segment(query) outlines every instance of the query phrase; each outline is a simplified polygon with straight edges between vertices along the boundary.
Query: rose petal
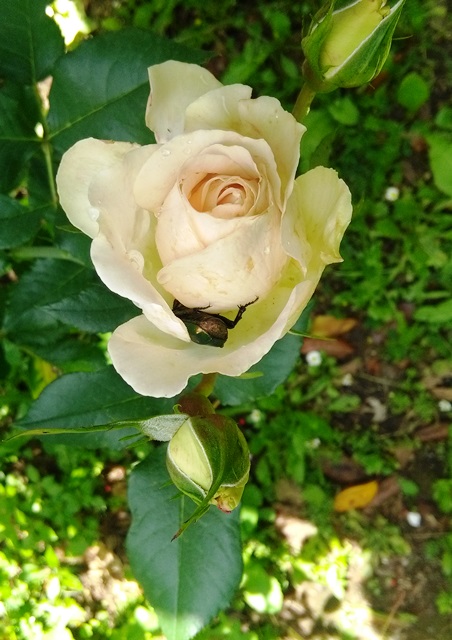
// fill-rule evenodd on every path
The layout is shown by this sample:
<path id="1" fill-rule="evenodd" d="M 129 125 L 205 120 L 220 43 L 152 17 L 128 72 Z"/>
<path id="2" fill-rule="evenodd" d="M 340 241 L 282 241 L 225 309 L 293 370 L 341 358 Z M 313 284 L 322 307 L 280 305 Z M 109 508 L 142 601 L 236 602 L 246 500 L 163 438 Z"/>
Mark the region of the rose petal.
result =
<path id="1" fill-rule="evenodd" d="M 346 228 L 350 222 L 352 213 L 351 194 L 346 184 L 339 178 L 334 170 L 321 167 L 317 167 L 296 179 L 294 190 L 288 202 L 282 225 L 282 241 L 285 251 L 291 256 L 298 261 L 304 271 L 312 267 L 311 263 L 321 262 L 325 265 L 335 262 L 340 262 L 339 246 Z"/>
<path id="2" fill-rule="evenodd" d="M 218 312 L 232 309 L 239 304 L 244 305 L 257 298 L 264 298 L 279 279 L 287 257 L 280 244 L 274 240 L 279 237 L 280 221 L 280 211 L 270 210 L 265 214 L 251 218 L 241 218 L 241 222 L 232 234 L 208 245 L 203 251 L 173 261 L 161 269 L 157 277 L 160 284 L 185 306 L 192 308 L 209 308 L 209 312 Z"/>
<path id="3" fill-rule="evenodd" d="M 220 171 L 239 171 L 248 180 L 249 188 L 256 193 L 255 203 L 247 213 L 259 212 L 266 209 L 271 198 L 265 172 L 260 176 L 257 168 L 248 150 L 237 146 L 213 145 L 194 157 L 193 162 L 187 162 L 182 169 L 179 178 L 182 182 L 182 190 L 177 181 L 159 209 L 156 240 L 160 256 L 164 265 L 175 259 L 204 250 L 207 245 L 231 234 L 241 222 L 241 216 L 230 219 L 217 217 L 195 210 L 184 195 L 194 183 L 194 179 L 202 178 L 207 169 L 204 165 L 207 159 L 214 165 L 217 158 L 216 168 Z M 261 157 L 265 151 L 270 152 L 263 141 L 253 141 L 253 145 Z M 270 154 L 269 163 L 273 159 Z M 140 180 L 144 174 L 141 171 Z"/>
<path id="4" fill-rule="evenodd" d="M 250 100 L 251 89 L 244 85 L 230 85 L 219 88 L 204 95 L 188 107 L 186 112 L 185 131 L 190 132 L 202 128 L 231 130 L 255 139 L 263 139 L 267 141 L 274 155 L 281 180 L 281 199 L 283 204 L 290 194 L 292 183 L 298 163 L 301 137 L 306 130 L 289 112 L 285 111 L 277 99 L 265 96 Z"/>
<path id="5" fill-rule="evenodd" d="M 186 110 L 185 115 L 185 132 L 190 132 L 198 130 L 209 130 L 221 129 L 227 131 L 234 131 L 242 133 L 239 113 L 238 108 L 240 101 L 251 99 L 252 91 L 251 87 L 240 84 L 221 86 L 203 95 L 189 105 Z M 258 137 L 252 135 L 249 137 Z"/>
<path id="6" fill-rule="evenodd" d="M 300 153 L 300 142 L 306 128 L 302 125 L 288 112 L 284 110 L 277 99 L 265 95 L 254 100 L 243 101 L 239 105 L 239 112 L 241 125 L 239 131 L 246 136 L 265 139 L 272 150 L 276 162 L 278 174 L 281 181 L 281 198 L 283 207 L 291 192 Z"/>
<path id="7" fill-rule="evenodd" d="M 125 154 L 139 145 L 123 142 L 111 142 L 103 141 L 92 138 L 88 138 L 78 142 L 63 155 L 56 177 L 57 188 L 61 204 L 72 224 L 93 239 L 98 232 L 98 226 L 97 219 L 100 211 L 89 201 L 88 194 L 89 187 L 94 177 L 101 171 L 116 164 L 120 163 Z"/>
<path id="8" fill-rule="evenodd" d="M 208 71 L 197 65 L 170 60 L 161 64 L 153 65 L 148 69 L 151 91 L 146 111 L 146 125 L 154 132 L 157 142 L 161 143 L 166 142 L 184 132 L 185 111 L 188 105 L 204 94 L 223 85 Z"/>
<path id="9" fill-rule="evenodd" d="M 175 259 L 201 251 L 211 242 L 220 238 L 231 234 L 241 223 L 242 218 L 236 218 L 229 220 L 215 218 L 206 214 L 201 214 L 193 209 L 188 201 L 183 197 L 176 185 L 165 201 L 165 207 L 158 219 L 158 224 L 156 232 L 156 241 L 163 266 Z M 171 215 L 176 211 L 178 215 Z"/>
<path id="10" fill-rule="evenodd" d="M 135 181 L 134 192 L 137 203 L 143 208 L 158 214 L 170 191 L 178 181 L 180 175 L 190 158 L 196 158 L 203 153 L 208 153 L 209 149 L 218 145 L 218 147 L 242 148 L 244 150 L 238 162 L 245 162 L 245 155 L 249 158 L 244 166 L 251 168 L 251 162 L 255 163 L 260 173 L 265 172 L 265 176 L 276 198 L 280 191 L 280 181 L 272 152 L 265 140 L 248 138 L 231 131 L 200 131 L 180 136 L 157 148 L 156 152 L 144 164 Z M 223 150 L 230 155 L 233 151 Z"/>
<path id="11" fill-rule="evenodd" d="M 183 343 L 160 332 L 142 316 L 134 318 L 116 329 L 110 340 L 108 348 L 115 369 L 138 393 L 155 397 L 171 397 L 181 392 L 185 387 L 189 378 L 199 373 L 210 373 L 217 372 L 224 375 L 237 376 L 244 372 L 261 359 L 296 320 L 299 314 L 311 297 L 318 280 L 309 280 L 298 284 L 295 288 L 291 288 L 292 269 L 284 284 L 264 304 L 249 308 L 236 328 L 229 332 L 229 338 L 223 349 L 191 343 Z"/>
<path id="12" fill-rule="evenodd" d="M 120 295 L 132 300 L 157 327 L 185 341 L 190 341 L 186 327 L 173 313 L 168 303 L 172 299 L 161 288 L 156 279 L 156 274 L 162 265 L 155 246 L 155 218 L 137 206 L 133 196 L 133 186 L 136 174 L 143 162 L 154 150 L 154 146 L 137 148 L 125 156 L 122 163 L 111 166 L 98 174 L 93 180 L 89 192 L 90 202 L 96 204 L 99 211 L 99 234 L 92 240 L 91 255 L 96 271 L 108 288 Z"/>

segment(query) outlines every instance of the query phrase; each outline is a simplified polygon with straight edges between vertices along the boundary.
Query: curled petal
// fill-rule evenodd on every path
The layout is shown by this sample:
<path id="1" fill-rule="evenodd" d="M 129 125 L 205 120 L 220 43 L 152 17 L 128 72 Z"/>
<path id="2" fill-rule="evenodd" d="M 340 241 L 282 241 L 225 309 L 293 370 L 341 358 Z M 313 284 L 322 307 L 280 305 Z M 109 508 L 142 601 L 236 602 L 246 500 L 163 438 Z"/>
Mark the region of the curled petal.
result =
<path id="1" fill-rule="evenodd" d="M 209 312 L 218 312 L 231 309 L 236 305 L 245 305 L 257 298 L 264 298 L 280 278 L 287 257 L 280 243 L 273 241 L 279 237 L 280 216 L 279 211 L 269 212 L 264 216 L 257 216 L 250 218 L 243 218 L 233 233 L 207 246 L 200 252 L 177 259 L 162 268 L 158 275 L 158 282 L 177 299 L 189 308 L 209 308 Z"/>
<path id="2" fill-rule="evenodd" d="M 160 64 L 152 66 L 148 69 L 151 91 L 146 112 L 146 124 L 154 132 L 157 142 L 161 143 L 166 142 L 184 132 L 185 122 L 185 111 L 188 105 L 207 92 L 222 86 L 220 82 L 207 70 L 197 65 L 170 60 Z"/>
<path id="3" fill-rule="evenodd" d="M 251 170 L 251 161 L 264 171 L 272 192 L 278 194 L 280 190 L 280 181 L 272 151 L 267 142 L 262 139 L 245 138 L 235 132 L 218 130 L 212 131 L 200 130 L 192 133 L 183 135 L 161 146 L 157 147 L 157 151 L 144 163 L 136 178 L 134 189 L 134 194 L 137 202 L 141 207 L 159 215 L 166 198 L 185 170 L 187 163 L 205 153 L 214 152 L 217 156 L 222 147 L 225 154 L 232 154 L 226 147 L 240 147 L 244 149 L 241 159 L 236 161 L 243 163 L 243 171 Z"/>
<path id="4" fill-rule="evenodd" d="M 156 279 L 156 274 L 161 267 L 161 263 L 155 244 L 155 218 L 137 206 L 133 196 L 133 184 L 137 172 L 143 163 L 155 150 L 155 146 L 137 148 L 125 156 L 121 164 L 111 166 L 100 173 L 93 179 L 89 191 L 90 202 L 95 204 L 99 211 L 98 227 L 99 231 L 91 245 L 91 256 L 97 272 L 107 287 L 116 293 L 129 299 L 142 309 L 146 317 L 162 330 L 185 341 L 190 340 L 185 326 L 173 313 L 169 305 L 170 296 L 162 290 Z"/>
<path id="5" fill-rule="evenodd" d="M 190 132 L 198 130 L 210 130 L 221 129 L 227 131 L 235 131 L 239 133 L 243 133 L 241 130 L 242 125 L 240 119 L 239 106 L 242 101 L 251 99 L 252 90 L 249 86 L 238 84 L 222 86 L 205 94 L 190 104 L 187 108 L 185 116 L 185 131 Z"/>
<path id="6" fill-rule="evenodd" d="M 263 96 L 254 100 L 242 101 L 239 105 L 240 120 L 241 124 L 239 130 L 243 135 L 266 140 L 272 150 L 281 182 L 281 199 L 283 208 L 291 192 L 300 153 L 300 144 L 302 136 L 306 130 L 291 114 L 283 109 L 279 101 L 274 97 Z"/>
<path id="7" fill-rule="evenodd" d="M 317 260 L 324 265 L 341 261 L 339 250 L 340 242 L 352 216 L 351 194 L 345 183 L 339 178 L 334 170 L 321 167 L 316 168 L 295 179 L 294 190 L 288 202 L 286 211 L 283 219 L 282 234 L 282 240 L 285 251 L 299 263 L 305 274 Z"/>
<path id="8" fill-rule="evenodd" d="M 266 140 L 272 150 L 281 182 L 281 200 L 283 205 L 290 193 L 292 183 L 298 163 L 301 137 L 306 130 L 289 112 L 285 111 L 278 100 L 271 97 L 263 96 L 256 99 L 251 99 L 251 89 L 244 85 L 229 85 L 207 93 L 189 106 L 186 113 L 186 131 L 194 131 L 199 128 L 208 129 L 222 129 L 235 131 L 246 137 Z"/>
<path id="9" fill-rule="evenodd" d="M 320 271 L 317 278 L 299 283 L 294 289 L 291 282 L 295 272 L 288 273 L 280 288 L 276 291 L 263 303 L 256 302 L 255 311 L 247 316 L 248 310 L 236 328 L 230 331 L 230 336 L 223 349 L 219 349 L 190 342 L 184 343 L 163 333 L 141 316 L 134 318 L 116 329 L 110 340 L 108 348 L 115 369 L 138 393 L 155 397 L 171 397 L 181 392 L 185 387 L 189 378 L 199 373 L 218 373 L 235 377 L 246 371 L 266 354 L 277 340 L 282 337 L 293 324 L 311 297 L 320 276 Z"/>
<path id="10" fill-rule="evenodd" d="M 102 141 L 92 138 L 88 138 L 78 142 L 65 153 L 60 164 L 56 178 L 57 187 L 61 205 L 65 211 L 71 223 L 93 239 L 98 234 L 98 223 L 99 209 L 89 200 L 88 191 L 94 177 L 103 170 L 120 163 L 125 155 L 139 145 L 123 142 Z"/>

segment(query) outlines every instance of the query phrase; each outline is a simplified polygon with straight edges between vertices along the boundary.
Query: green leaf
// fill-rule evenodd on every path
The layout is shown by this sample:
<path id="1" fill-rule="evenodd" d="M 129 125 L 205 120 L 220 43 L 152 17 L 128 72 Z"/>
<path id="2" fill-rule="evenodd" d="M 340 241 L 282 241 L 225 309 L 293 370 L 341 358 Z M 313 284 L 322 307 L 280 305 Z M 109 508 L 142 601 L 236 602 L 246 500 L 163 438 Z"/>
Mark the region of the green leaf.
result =
<path id="1" fill-rule="evenodd" d="M 140 312 L 134 304 L 108 290 L 99 280 L 93 269 L 72 261 L 66 260 L 48 259 L 50 260 L 37 260 L 21 278 L 12 291 L 7 309 L 4 327 L 8 333 L 29 344 L 34 344 L 39 337 L 36 333 L 46 332 L 55 331 L 63 324 L 92 332 L 104 332 L 111 331 Z M 30 248 L 31 253 L 36 248 Z"/>
<path id="2" fill-rule="evenodd" d="M 56 338 L 59 324 L 49 312 L 45 310 L 45 305 L 59 300 L 83 289 L 91 282 L 94 276 L 94 272 L 81 265 L 66 261 L 58 260 L 39 260 L 34 263 L 29 271 L 22 276 L 13 290 L 6 310 L 4 327 L 8 334 L 13 334 L 17 338 L 29 344 L 36 342 L 51 342 L 50 332 L 54 334 L 52 339 Z"/>
<path id="3" fill-rule="evenodd" d="M 418 321 L 447 324 L 452 322 L 452 300 L 450 299 L 436 305 L 427 305 L 419 308 L 415 313 L 415 319 Z"/>
<path id="4" fill-rule="evenodd" d="M 129 301 L 112 292 L 99 282 L 93 282 L 84 289 L 50 304 L 42 306 L 43 311 L 49 313 L 53 318 L 70 326 L 79 328 L 84 331 L 97 332 L 108 332 L 140 313 L 139 309 Z"/>
<path id="5" fill-rule="evenodd" d="M 34 127 L 37 121 L 37 116 L 33 116 L 33 104 L 30 104 L 30 98 L 25 89 L 10 84 L 0 88 L 0 165 L 2 169 L 0 173 L 0 191 L 7 193 L 19 184 L 24 168 L 30 158 L 38 149 L 39 140 L 34 131 Z"/>
<path id="6" fill-rule="evenodd" d="M 80 336 L 74 333 L 63 337 L 48 344 L 40 345 L 34 345 L 34 353 L 42 359 L 55 365 L 64 373 L 88 371 L 96 371 L 105 368 L 105 353 L 100 344 L 94 343 L 91 341 L 86 342 L 86 337 Z"/>
<path id="7" fill-rule="evenodd" d="M 50 96 L 51 106 L 48 119 L 51 139 L 60 152 L 64 151 L 79 139 L 90 137 L 142 143 L 153 143 L 152 135 L 145 125 L 144 115 L 149 92 L 148 67 L 171 58 L 191 62 L 202 62 L 206 56 L 151 33 L 134 29 L 125 29 L 119 32 L 107 33 L 85 41 L 74 51 L 62 58 L 56 66 Z"/>
<path id="8" fill-rule="evenodd" d="M 408 110 L 411 112 L 416 112 L 428 99 L 430 95 L 430 90 L 429 86 L 421 76 L 415 72 L 411 72 L 404 77 L 399 87 L 397 94 L 397 101 Z"/>
<path id="9" fill-rule="evenodd" d="M 58 27 L 44 12 L 49 0 L 2 0 L 1 5 L 0 36 L 0 76 L 6 77 L 19 84 L 32 84 L 49 75 L 55 62 L 64 52 L 64 42 Z"/>
<path id="10" fill-rule="evenodd" d="M 18 201 L 6 196 L 0 195 L 0 223 L 1 227 L 0 244 L 0 249 L 7 249 L 19 246 L 27 242 L 33 238 L 39 228 L 40 222 L 40 216 L 38 212 L 31 212 L 24 207 L 20 205 Z"/>
<path id="11" fill-rule="evenodd" d="M 445 133 L 428 134 L 426 138 L 429 145 L 429 159 L 434 181 L 437 188 L 448 195 L 452 197 L 452 135 Z"/>
<path id="12" fill-rule="evenodd" d="M 339 123 L 349 126 L 357 125 L 359 121 L 359 111 L 354 102 L 348 97 L 340 97 L 331 102 L 328 108 L 328 110 L 332 117 Z"/>
<path id="13" fill-rule="evenodd" d="M 452 106 L 443 106 L 438 112 L 435 118 L 435 123 L 437 127 L 449 130 L 452 130 Z"/>
<path id="14" fill-rule="evenodd" d="M 146 596 L 156 611 L 163 631 L 168 640 L 188 640 L 204 627 L 217 612 L 228 605 L 240 582 L 242 567 L 238 513 L 224 514 L 217 509 L 211 507 L 207 514 L 179 538 L 171 542 L 171 538 L 190 515 L 194 507 L 186 497 L 174 500 L 175 489 L 172 485 L 168 486 L 168 476 L 165 465 L 166 446 L 159 446 L 141 463 L 133 469 L 129 484 L 129 502 L 132 513 L 132 525 L 127 538 L 127 549 L 132 570 L 144 589 Z"/>
<path id="15" fill-rule="evenodd" d="M 326 110 L 320 109 L 316 110 L 312 110 L 303 121 L 307 128 L 307 130 L 302 139 L 301 144 L 300 171 L 304 173 L 316 166 L 329 166 L 329 158 L 331 151 L 337 125 L 331 116 Z"/>
<path id="16" fill-rule="evenodd" d="M 53 431 L 59 433 L 63 430 L 88 430 L 100 425 L 143 419 L 164 412 L 169 413 L 174 403 L 172 399 L 162 400 L 140 396 L 129 387 L 119 376 L 112 367 L 107 367 L 99 371 L 72 373 L 59 378 L 46 387 L 31 407 L 27 415 L 16 424 L 19 428 L 48 434 Z M 83 446 L 112 446 L 121 447 L 120 438 L 132 434 L 139 434 L 135 428 L 128 428 L 121 431 L 105 431 L 97 433 L 76 433 L 58 438 L 62 443 Z"/>
<path id="17" fill-rule="evenodd" d="M 259 363 L 252 366 L 247 373 L 260 373 L 255 377 L 242 379 L 225 376 L 218 376 L 215 386 L 214 393 L 223 405 L 237 405 L 245 403 L 266 395 L 270 395 L 289 375 L 300 356 L 301 341 L 299 337 L 289 334 L 275 343 L 270 352 L 261 359 Z"/>

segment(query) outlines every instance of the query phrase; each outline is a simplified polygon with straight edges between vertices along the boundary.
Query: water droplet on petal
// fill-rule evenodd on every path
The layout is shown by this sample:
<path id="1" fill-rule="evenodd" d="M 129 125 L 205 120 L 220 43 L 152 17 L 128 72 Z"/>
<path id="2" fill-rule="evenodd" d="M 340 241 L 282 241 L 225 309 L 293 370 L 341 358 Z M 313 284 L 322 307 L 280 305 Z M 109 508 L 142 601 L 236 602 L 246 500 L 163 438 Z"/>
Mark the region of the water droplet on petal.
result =
<path id="1" fill-rule="evenodd" d="M 266 246 L 264 249 L 264 251 L 263 251 L 265 255 L 269 255 L 270 251 L 270 246 Z"/>
<path id="2" fill-rule="evenodd" d="M 130 250 L 127 252 L 127 256 L 133 266 L 137 271 L 142 272 L 144 265 L 144 258 L 142 254 L 138 251 L 136 250 Z"/>
<path id="3" fill-rule="evenodd" d="M 97 221 L 99 217 L 100 213 L 99 209 L 95 207 L 90 207 L 88 210 L 88 217 L 93 221 Z"/>
<path id="4" fill-rule="evenodd" d="M 168 157 L 171 153 L 172 152 L 168 149 L 164 149 L 162 150 L 162 154 L 164 157 Z"/>

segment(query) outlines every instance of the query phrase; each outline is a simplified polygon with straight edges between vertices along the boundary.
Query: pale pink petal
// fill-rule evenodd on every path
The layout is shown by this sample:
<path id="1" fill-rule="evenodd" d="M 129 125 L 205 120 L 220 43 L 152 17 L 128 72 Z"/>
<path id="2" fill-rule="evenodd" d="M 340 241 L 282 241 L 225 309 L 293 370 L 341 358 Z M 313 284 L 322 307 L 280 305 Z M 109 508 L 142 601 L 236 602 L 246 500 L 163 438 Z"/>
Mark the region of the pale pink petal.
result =
<path id="1" fill-rule="evenodd" d="M 239 105 L 240 123 L 239 132 L 243 135 L 255 138 L 262 138 L 266 140 L 272 150 L 281 182 L 281 198 L 283 207 L 291 192 L 293 181 L 298 164 L 301 138 L 306 130 L 291 114 L 283 109 L 279 101 L 273 97 L 263 96 L 253 100 L 242 101 Z"/>
<path id="2" fill-rule="evenodd" d="M 186 164 L 203 153 L 208 153 L 209 149 L 218 145 L 216 152 L 223 147 L 240 147 L 244 149 L 241 162 L 245 162 L 244 169 L 249 172 L 251 161 L 255 163 L 260 173 L 265 172 L 265 177 L 276 197 L 280 190 L 280 181 L 271 149 L 264 139 L 258 139 L 246 138 L 234 132 L 228 131 L 207 131 L 200 130 L 178 137 L 159 147 L 155 153 L 144 164 L 135 181 L 134 192 L 137 203 L 143 208 L 158 214 L 167 196 L 185 170 Z"/>
<path id="3" fill-rule="evenodd" d="M 280 211 L 270 210 L 266 213 L 252 218 L 243 218 L 241 223 L 232 234 L 209 245 L 202 251 L 173 261 L 161 269 L 158 275 L 158 282 L 178 300 L 190 308 L 209 308 L 209 311 L 216 312 L 232 309 L 239 304 L 243 305 L 257 298 L 264 298 L 279 279 L 287 258 L 279 241 L 275 242 L 280 236 Z"/>

